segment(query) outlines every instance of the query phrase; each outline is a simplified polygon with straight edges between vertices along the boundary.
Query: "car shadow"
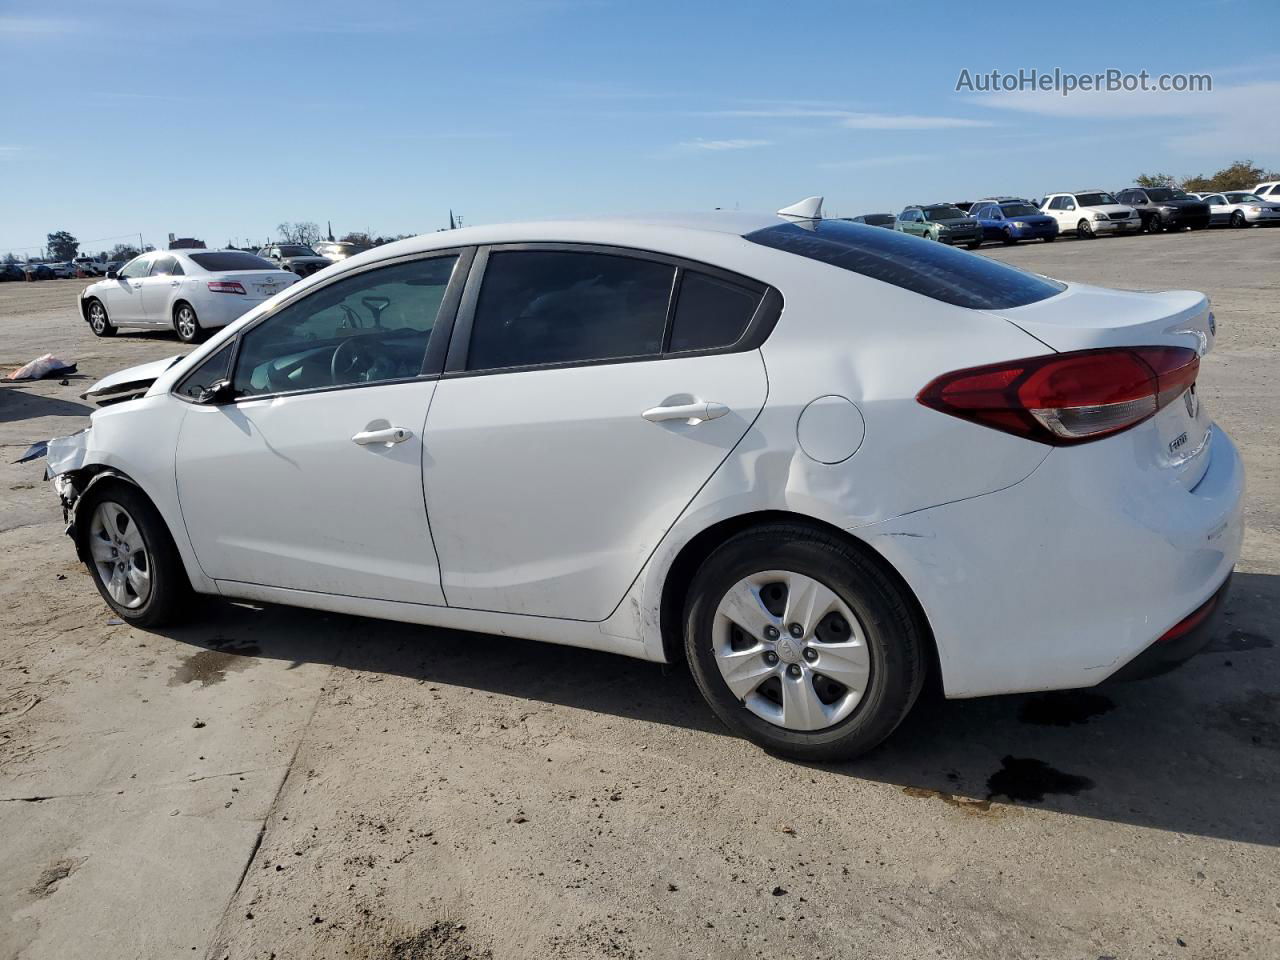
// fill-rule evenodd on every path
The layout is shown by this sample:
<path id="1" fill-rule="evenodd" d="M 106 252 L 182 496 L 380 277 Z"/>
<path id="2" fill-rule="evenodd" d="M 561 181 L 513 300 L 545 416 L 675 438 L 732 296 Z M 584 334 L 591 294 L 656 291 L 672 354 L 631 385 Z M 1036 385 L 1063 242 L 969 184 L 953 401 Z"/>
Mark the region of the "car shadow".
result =
<path id="1" fill-rule="evenodd" d="M 922 803 L 944 803 L 978 816 L 998 814 L 1002 805 L 1021 804 L 1102 820 L 1271 846 L 1280 845 L 1280 819 L 1275 816 L 1275 784 L 1280 781 L 1280 666 L 1271 634 L 1280 620 L 1280 576 L 1239 573 L 1210 647 L 1175 672 L 1145 681 L 1105 684 L 1089 690 L 949 701 L 929 690 L 890 740 L 857 761 L 818 766 L 830 773 L 897 786 Z M 288 608 L 211 601 L 198 626 L 162 631 L 174 639 L 197 646 L 300 663 L 316 662 L 568 706 L 590 712 L 685 728 L 716 736 L 731 736 L 705 706 L 687 671 L 595 652 L 488 635 L 420 627 Z M 791 763 L 761 754 L 758 763 Z"/>
<path id="2" fill-rule="evenodd" d="M 0 387 L 0 423 L 8 423 L 44 417 L 86 417 L 93 412 L 93 407 L 87 404 L 53 397 L 49 397 L 20 388 L 18 384 L 7 384 Z"/>

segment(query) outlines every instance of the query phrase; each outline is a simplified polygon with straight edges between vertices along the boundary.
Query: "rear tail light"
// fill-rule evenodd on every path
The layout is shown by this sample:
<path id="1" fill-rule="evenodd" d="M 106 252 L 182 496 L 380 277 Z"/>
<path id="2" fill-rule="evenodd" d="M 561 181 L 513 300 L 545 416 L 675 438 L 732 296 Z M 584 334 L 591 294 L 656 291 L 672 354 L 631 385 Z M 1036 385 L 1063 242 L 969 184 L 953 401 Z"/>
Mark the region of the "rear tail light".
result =
<path id="1" fill-rule="evenodd" d="M 207 285 L 211 292 L 229 293 L 233 294 L 246 295 L 245 289 L 241 283 L 237 281 L 209 281 Z"/>
<path id="2" fill-rule="evenodd" d="M 938 411 L 1019 436 L 1056 446 L 1082 443 L 1120 432 L 1149 418 L 1195 383 L 1200 359 L 1195 350 L 1173 347 L 1132 347 L 1076 351 L 959 370 L 936 378 L 916 396 L 919 402 Z"/>
<path id="3" fill-rule="evenodd" d="M 1191 632 L 1203 624 L 1215 610 L 1221 595 L 1221 591 L 1212 597 L 1205 603 L 1159 637 L 1156 643 L 1168 643 L 1180 638 Z"/>

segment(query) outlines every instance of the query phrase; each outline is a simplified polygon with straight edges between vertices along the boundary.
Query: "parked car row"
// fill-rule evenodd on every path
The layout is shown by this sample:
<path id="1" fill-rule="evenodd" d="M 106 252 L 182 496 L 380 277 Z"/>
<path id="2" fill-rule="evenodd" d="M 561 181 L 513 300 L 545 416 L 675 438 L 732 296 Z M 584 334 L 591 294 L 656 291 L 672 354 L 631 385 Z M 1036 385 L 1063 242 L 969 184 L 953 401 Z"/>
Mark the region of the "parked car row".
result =
<path id="1" fill-rule="evenodd" d="M 844 220 L 882 227 L 974 250 L 986 240 L 999 240 L 1007 245 L 1034 238 L 1049 242 L 1066 233 L 1086 240 L 1102 235 L 1203 229 L 1212 225 L 1239 227 L 1280 222 L 1280 181 L 1261 183 L 1252 191 L 1227 191 L 1216 193 L 1189 193 L 1173 187 L 1132 187 L 1113 193 L 1099 189 L 1049 193 L 1039 202 L 1011 196 L 997 196 L 974 202 L 909 205 L 898 214 L 864 214 Z"/>

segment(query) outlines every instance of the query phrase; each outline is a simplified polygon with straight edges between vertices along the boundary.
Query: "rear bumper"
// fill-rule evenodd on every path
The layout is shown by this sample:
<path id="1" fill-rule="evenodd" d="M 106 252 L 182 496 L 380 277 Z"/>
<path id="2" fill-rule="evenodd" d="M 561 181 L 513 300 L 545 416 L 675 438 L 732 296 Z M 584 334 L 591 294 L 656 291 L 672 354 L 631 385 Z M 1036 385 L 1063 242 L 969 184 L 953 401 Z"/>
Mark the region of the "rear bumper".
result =
<path id="1" fill-rule="evenodd" d="M 1244 471 L 1238 452 L 1228 436 L 1215 427 L 1209 441 L 1207 469 L 1191 490 L 1156 469 L 1137 469 L 1153 439 L 1136 430 L 1068 450 L 1054 450 L 1027 479 L 1006 489 L 852 530 L 885 557 L 915 591 L 936 638 L 947 696 L 959 697 L 1093 686 L 1121 670 L 1222 589 L 1241 553 Z M 1162 653 L 1182 653 L 1182 643 Z"/>
<path id="2" fill-rule="evenodd" d="M 1229 592 L 1231 575 L 1209 599 L 1111 676 L 1111 680 L 1135 680 L 1156 676 L 1173 670 L 1202 650 L 1212 637 Z"/>

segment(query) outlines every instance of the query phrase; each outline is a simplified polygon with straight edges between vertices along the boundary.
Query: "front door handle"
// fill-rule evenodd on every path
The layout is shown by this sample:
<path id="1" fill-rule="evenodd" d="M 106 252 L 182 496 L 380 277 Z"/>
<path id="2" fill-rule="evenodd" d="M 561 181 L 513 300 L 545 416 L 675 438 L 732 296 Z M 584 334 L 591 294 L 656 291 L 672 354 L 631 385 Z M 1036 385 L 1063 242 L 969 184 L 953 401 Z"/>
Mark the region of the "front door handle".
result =
<path id="1" fill-rule="evenodd" d="M 721 403 L 713 402 L 697 402 L 686 404 L 653 407 L 644 411 L 642 417 L 651 422 L 660 422 L 681 420 L 694 424 L 719 418 L 729 413 L 729 408 Z"/>
<path id="2" fill-rule="evenodd" d="M 389 445 L 403 442 L 412 436 L 412 432 L 406 428 L 398 427 L 389 427 L 381 429 L 361 431 L 352 436 L 352 441 L 359 445 L 385 444 Z"/>

